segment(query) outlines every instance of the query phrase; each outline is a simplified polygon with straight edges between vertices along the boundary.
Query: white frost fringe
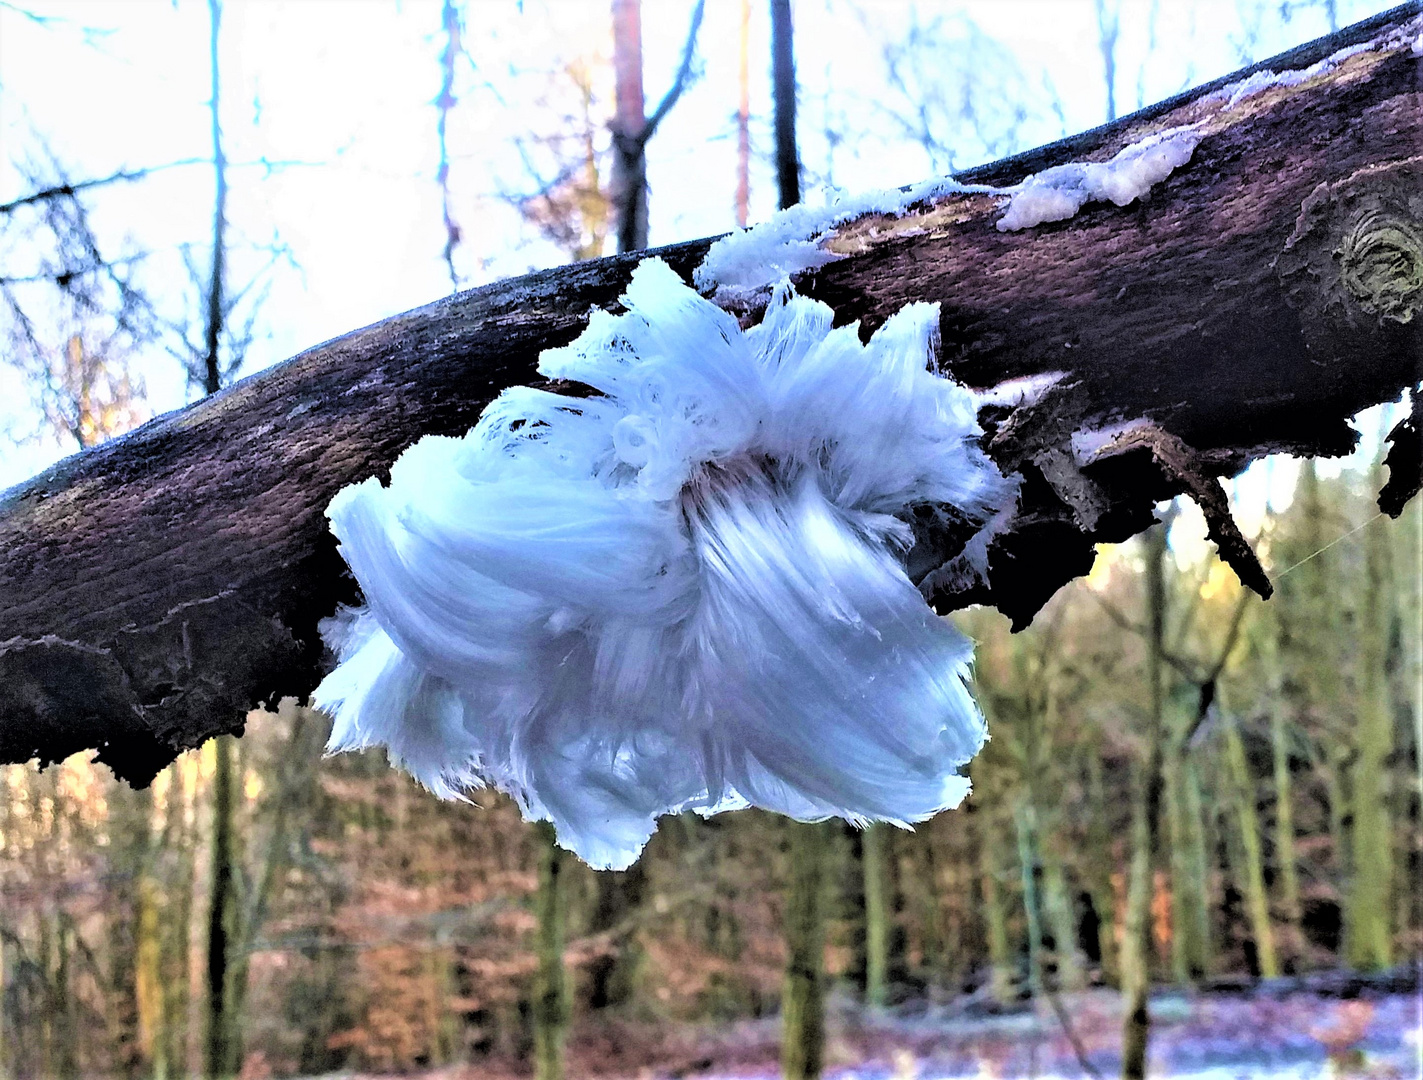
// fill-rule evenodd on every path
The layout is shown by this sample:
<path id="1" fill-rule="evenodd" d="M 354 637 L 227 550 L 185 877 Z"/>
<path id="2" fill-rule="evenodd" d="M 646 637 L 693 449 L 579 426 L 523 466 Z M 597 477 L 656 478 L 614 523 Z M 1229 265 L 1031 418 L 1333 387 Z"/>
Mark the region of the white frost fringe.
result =
<path id="1" fill-rule="evenodd" d="M 513 795 L 527 818 L 553 820 L 560 842 L 597 868 L 628 867 L 666 812 L 760 806 L 803 820 L 917 822 L 960 802 L 970 785 L 958 772 L 985 741 L 985 725 L 965 686 L 972 644 L 928 608 L 900 564 L 912 538 L 905 514 L 917 502 L 948 502 L 982 522 L 1013 490 L 971 439 L 979 434 L 971 392 L 931 371 L 938 305 L 909 304 L 862 346 L 856 325 L 831 329 L 832 310 L 780 287 L 760 325 L 743 333 L 734 319 L 684 285 L 661 260 L 647 259 L 634 272 L 620 316 L 597 311 L 574 344 L 542 354 L 541 373 L 590 385 L 605 395 L 580 400 L 526 387 L 505 390 L 464 438 L 425 437 L 399 457 L 386 488 L 375 477 L 340 491 L 327 514 L 369 606 L 342 613 L 322 626 L 341 663 L 317 688 L 316 702 L 335 717 L 331 751 L 385 745 L 398 763 L 443 798 L 489 783 Z"/>

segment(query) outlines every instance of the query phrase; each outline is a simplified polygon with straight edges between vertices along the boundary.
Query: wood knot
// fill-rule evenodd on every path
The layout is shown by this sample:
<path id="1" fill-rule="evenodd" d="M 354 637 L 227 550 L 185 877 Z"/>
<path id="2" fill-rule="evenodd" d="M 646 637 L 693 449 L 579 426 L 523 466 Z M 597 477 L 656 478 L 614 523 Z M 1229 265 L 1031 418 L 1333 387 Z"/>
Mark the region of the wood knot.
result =
<path id="1" fill-rule="evenodd" d="M 1402 323 L 1408 323 L 1423 301 L 1423 239 L 1415 224 L 1380 208 L 1371 208 L 1357 213 L 1335 254 L 1340 263 L 1340 281 L 1364 312 Z"/>
<path id="2" fill-rule="evenodd" d="M 1315 330 L 1314 337 L 1334 331 L 1410 323 L 1423 306 L 1423 160 L 1422 156 L 1364 167 L 1336 183 L 1320 183 L 1303 202 L 1292 233 L 1274 264 L 1291 304 Z"/>

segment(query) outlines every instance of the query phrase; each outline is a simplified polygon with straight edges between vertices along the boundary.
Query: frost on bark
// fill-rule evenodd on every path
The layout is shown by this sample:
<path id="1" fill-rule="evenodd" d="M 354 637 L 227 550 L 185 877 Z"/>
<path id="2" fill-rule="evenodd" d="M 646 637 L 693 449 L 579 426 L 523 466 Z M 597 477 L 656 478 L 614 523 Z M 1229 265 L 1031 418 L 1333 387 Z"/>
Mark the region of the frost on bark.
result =
<path id="1" fill-rule="evenodd" d="M 963 184 L 1009 186 L 1057 165 L 1106 161 L 1157 133 L 1194 124 L 1192 156 L 1132 203 L 1087 202 L 1070 219 L 1000 232 L 1004 198 L 983 192 L 931 195 L 899 212 L 853 216 L 820 236 L 818 266 L 796 276 L 796 286 L 869 334 L 910 300 L 940 303 L 941 366 L 970 387 L 999 389 L 981 411 L 988 451 L 1003 471 L 1022 474 L 1021 498 L 993 536 L 986 582 L 961 572 L 965 524 L 934 505 L 921 508 L 908 570 L 939 610 L 989 602 L 1024 626 L 1059 586 L 1090 568 L 1096 543 L 1121 541 L 1151 524 L 1155 501 L 1184 491 L 1203 503 L 1224 556 L 1263 592 L 1263 574 L 1227 514 L 1219 480 L 1265 454 L 1340 455 L 1356 442 L 1348 418 L 1417 384 L 1423 355 L 1423 110 L 1416 3 L 1266 62 L 1259 69 L 1307 73 L 1219 93 L 1248 70 L 1078 136 L 959 176 Z M 462 434 L 503 387 L 534 382 L 538 353 L 578 336 L 592 307 L 614 308 L 640 256 L 621 256 L 542 272 L 453 296 L 332 341 L 101 447 L 77 455 L 0 496 L 0 761 L 55 760 L 89 747 L 125 777 L 144 784 L 181 749 L 236 729 L 254 702 L 310 692 L 326 667 L 316 622 L 357 596 L 326 529 L 323 510 L 340 487 L 386 470 L 422 434 Z M 1383 507 L 1397 513 L 1419 485 L 1418 414 L 1394 431 Z M 689 281 L 712 242 L 699 240 L 657 252 Z M 746 323 L 758 320 L 766 291 L 746 289 L 719 298 Z M 1362 42 L 1371 47 L 1310 67 Z"/>

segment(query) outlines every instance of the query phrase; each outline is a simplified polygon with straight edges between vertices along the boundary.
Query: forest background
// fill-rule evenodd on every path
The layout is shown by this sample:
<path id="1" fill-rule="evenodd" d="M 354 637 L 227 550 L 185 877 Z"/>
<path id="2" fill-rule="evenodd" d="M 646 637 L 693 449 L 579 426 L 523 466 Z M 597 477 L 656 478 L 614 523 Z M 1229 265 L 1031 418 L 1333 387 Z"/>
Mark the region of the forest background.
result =
<path id="1" fill-rule="evenodd" d="M 1416 960 L 1423 945 L 1423 824 L 1420 820 L 1419 507 L 1392 523 L 1374 511 L 1387 409 L 1359 417 L 1360 451 L 1341 461 L 1264 461 L 1232 484 L 1234 509 L 1280 589 L 1269 604 L 1253 599 L 1213 556 L 1193 506 L 1162 507 L 1163 527 L 1100 555 L 1092 575 L 1061 592 L 1024 634 L 984 609 L 955 616 L 979 644 L 976 684 L 993 732 L 966 805 L 911 832 L 827 828 L 823 963 L 844 1035 L 830 1057 L 853 1063 L 850 1013 L 974 1003 L 1002 1011 L 1122 981 L 1132 782 L 1154 717 L 1164 723 L 1162 813 L 1150 901 L 1153 980 L 1185 987 L 1324 970 L 1384 971 Z M 501 795 L 441 804 L 371 753 L 323 759 L 326 720 L 293 702 L 251 715 L 246 736 L 191 751 L 138 793 L 79 756 L 46 770 L 10 765 L 0 770 L 0 1077 L 270 1075 L 476 1067 L 481 1075 L 529 1069 L 549 1031 L 569 1042 L 573 1075 L 726 1062 L 776 1024 L 785 970 L 791 824 L 757 812 L 667 820 L 634 870 L 608 875 L 563 859 L 553 894 L 547 847 Z M 605 3 L 316 2 L 17 3 L 0 2 L 0 485 L 334 335 L 460 288 L 618 249 L 615 28 Z M 921 4 L 803 0 L 795 5 L 801 178 L 807 202 L 967 167 L 1091 126 L 1379 10 L 1386 4 L 1263 0 Z M 647 225 L 633 247 L 715 233 L 769 216 L 776 201 L 766 3 L 644 4 L 638 67 L 656 129 L 646 135 Z M 560 951 L 568 979 L 548 1009 L 549 967 Z M 546 933 L 551 894 L 564 937 L 561 951 Z"/>

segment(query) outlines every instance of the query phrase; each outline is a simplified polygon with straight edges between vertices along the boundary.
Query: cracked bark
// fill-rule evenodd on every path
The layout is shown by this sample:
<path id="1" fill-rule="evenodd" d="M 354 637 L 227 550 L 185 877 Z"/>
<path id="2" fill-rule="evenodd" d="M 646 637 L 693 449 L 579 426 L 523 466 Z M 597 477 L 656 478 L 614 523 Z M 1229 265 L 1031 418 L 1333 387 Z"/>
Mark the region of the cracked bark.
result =
<path id="1" fill-rule="evenodd" d="M 1269 452 L 1335 456 L 1355 445 L 1349 417 L 1418 383 L 1423 370 L 1423 61 L 1411 54 L 1421 8 L 1413 3 L 1259 65 L 1277 70 L 1303 68 L 1349 44 L 1392 38 L 1392 46 L 1354 55 L 1320 77 L 1246 98 L 1227 113 L 1200 88 L 1112 124 L 961 176 L 964 181 L 1005 185 L 1067 160 L 1102 160 L 1154 130 L 1200 122 L 1193 159 L 1132 206 L 1089 205 L 1070 220 L 1011 234 L 997 231 L 1000 198 L 954 195 L 895 219 L 871 216 L 841 226 L 826 244 L 844 256 L 797 281 L 867 333 L 909 300 L 940 302 L 943 369 L 973 387 L 1057 374 L 1037 397 L 983 408 L 988 449 L 1005 471 L 1022 473 L 1020 501 L 992 539 L 987 582 L 952 570 L 967 533 L 950 508 L 922 507 L 909 567 L 939 610 L 990 602 L 1023 626 L 1060 585 L 1091 568 L 1095 543 L 1121 541 L 1150 525 L 1155 501 L 1184 492 L 1216 505 L 1213 524 L 1236 570 L 1249 579 L 1257 566 L 1213 494 L 1224 477 Z M 553 269 L 449 297 L 322 345 L 113 442 L 71 458 L 0 496 L 0 761 L 55 760 L 89 747 L 129 780 L 144 784 L 180 749 L 239 727 L 253 703 L 311 691 L 324 666 L 316 622 L 358 595 L 325 528 L 323 509 L 340 486 L 387 470 L 399 453 L 423 434 L 461 434 L 504 386 L 535 382 L 538 353 L 576 337 L 592 307 L 614 308 L 639 254 Z M 1393 432 L 1383 507 L 1396 514 L 1419 486 L 1418 412 Z M 705 239 L 656 251 L 688 280 L 711 242 Z"/>

